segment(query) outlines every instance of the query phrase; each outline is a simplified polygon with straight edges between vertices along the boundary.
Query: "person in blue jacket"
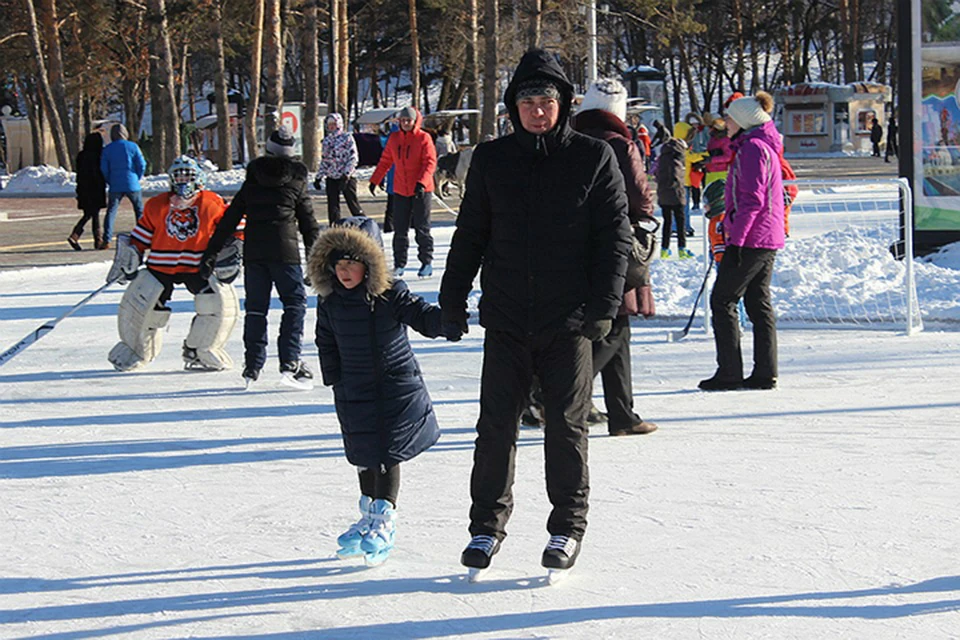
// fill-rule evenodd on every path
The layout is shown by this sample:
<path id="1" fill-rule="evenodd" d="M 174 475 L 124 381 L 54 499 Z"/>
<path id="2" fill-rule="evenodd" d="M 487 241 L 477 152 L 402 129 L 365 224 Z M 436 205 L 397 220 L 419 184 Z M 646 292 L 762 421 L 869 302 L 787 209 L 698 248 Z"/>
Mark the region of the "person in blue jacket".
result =
<path id="1" fill-rule="evenodd" d="M 318 295 L 316 337 L 323 383 L 332 387 L 347 460 L 359 470 L 361 518 L 338 538 L 340 558 L 362 556 L 370 566 L 384 562 L 394 544 L 397 497 L 400 480 L 400 463 L 414 458 L 437 442 L 440 432 L 431 400 L 407 337 L 407 325 L 430 339 L 442 335 L 440 308 L 411 293 L 403 280 L 394 280 L 381 245 L 374 239 L 380 235 L 375 221 L 365 217 L 347 218 L 320 234 L 308 258 L 308 275 Z"/>
<path id="2" fill-rule="evenodd" d="M 123 124 L 114 124 L 110 132 L 111 142 L 103 150 L 100 162 L 100 169 L 108 185 L 109 192 L 102 239 L 97 249 L 110 249 L 117 212 L 121 199 L 126 196 L 133 206 L 137 221 L 143 213 L 143 202 L 140 183 L 145 171 L 145 160 L 138 145 L 127 140 L 128 134 Z"/>

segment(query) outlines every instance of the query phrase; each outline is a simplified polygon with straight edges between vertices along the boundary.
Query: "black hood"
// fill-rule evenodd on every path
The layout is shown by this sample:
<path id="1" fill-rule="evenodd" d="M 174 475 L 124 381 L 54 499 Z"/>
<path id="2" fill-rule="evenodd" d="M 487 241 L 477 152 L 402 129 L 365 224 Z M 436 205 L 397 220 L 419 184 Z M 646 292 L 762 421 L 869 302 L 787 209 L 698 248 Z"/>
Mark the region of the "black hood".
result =
<path id="1" fill-rule="evenodd" d="M 247 166 L 247 179 L 253 179 L 257 184 L 267 187 L 280 187 L 295 180 L 306 181 L 308 172 L 305 165 L 299 161 L 288 157 L 267 155 L 255 159 Z"/>
<path id="2" fill-rule="evenodd" d="M 553 55 L 542 49 L 531 49 L 522 57 L 504 94 L 504 102 L 510 116 L 516 137 L 523 148 L 534 152 L 548 154 L 563 143 L 571 135 L 572 131 L 569 126 L 569 118 L 573 96 L 573 86 L 569 81 L 561 67 Z M 521 124 L 515 96 L 519 84 L 534 77 L 544 77 L 556 83 L 561 93 L 559 118 L 556 126 L 548 132 L 542 135 L 533 134 L 525 130 Z"/>

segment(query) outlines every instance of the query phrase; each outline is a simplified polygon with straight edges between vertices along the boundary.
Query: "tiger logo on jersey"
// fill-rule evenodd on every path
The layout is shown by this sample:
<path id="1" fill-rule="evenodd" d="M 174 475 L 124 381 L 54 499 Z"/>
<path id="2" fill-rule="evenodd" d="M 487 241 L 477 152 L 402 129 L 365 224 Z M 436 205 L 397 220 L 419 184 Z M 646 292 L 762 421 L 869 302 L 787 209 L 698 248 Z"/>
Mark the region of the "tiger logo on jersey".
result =
<path id="1" fill-rule="evenodd" d="M 178 239 L 181 243 L 192 237 L 196 236 L 199 230 L 199 218 L 197 205 L 181 209 L 171 207 L 166 219 L 166 232 L 169 237 Z"/>

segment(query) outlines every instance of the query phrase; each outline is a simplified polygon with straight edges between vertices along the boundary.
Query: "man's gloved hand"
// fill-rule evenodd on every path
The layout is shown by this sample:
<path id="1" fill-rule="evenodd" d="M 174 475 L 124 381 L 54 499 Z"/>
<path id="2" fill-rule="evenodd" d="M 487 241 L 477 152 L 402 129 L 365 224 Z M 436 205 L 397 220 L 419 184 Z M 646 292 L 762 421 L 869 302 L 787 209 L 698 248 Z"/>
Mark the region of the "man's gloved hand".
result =
<path id="1" fill-rule="evenodd" d="M 612 328 L 613 320 L 606 318 L 591 320 L 585 321 L 581 330 L 581 335 L 592 342 L 599 341 L 608 335 Z"/>
<path id="2" fill-rule="evenodd" d="M 372 182 L 370 182 L 368 186 L 371 195 L 376 196 L 376 193 L 377 185 Z"/>
<path id="3" fill-rule="evenodd" d="M 422 198 L 425 192 L 425 188 L 424 185 L 418 182 L 415 187 L 415 197 L 420 198 Z"/>
<path id="4" fill-rule="evenodd" d="M 467 334 L 469 330 L 467 322 L 469 315 L 466 311 L 458 312 L 450 312 L 444 311 L 442 314 L 441 328 L 442 334 L 448 341 L 455 342 L 460 340 L 463 335 Z"/>

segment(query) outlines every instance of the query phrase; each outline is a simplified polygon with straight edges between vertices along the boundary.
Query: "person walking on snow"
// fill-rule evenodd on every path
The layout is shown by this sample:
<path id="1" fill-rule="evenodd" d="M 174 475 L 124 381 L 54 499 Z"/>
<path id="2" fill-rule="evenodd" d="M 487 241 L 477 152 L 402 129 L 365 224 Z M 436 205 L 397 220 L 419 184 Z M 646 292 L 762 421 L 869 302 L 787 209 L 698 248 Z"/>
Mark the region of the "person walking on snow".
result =
<path id="1" fill-rule="evenodd" d="M 266 362 L 268 340 L 267 321 L 272 289 L 276 288 L 283 308 L 277 345 L 282 382 L 299 389 L 312 388 L 312 373 L 300 359 L 307 300 L 297 233 L 301 235 L 307 255 L 319 232 L 307 189 L 308 172 L 306 166 L 295 156 L 293 135 L 287 126 L 282 126 L 271 134 L 266 144 L 266 155 L 255 159 L 247 167 L 245 179 L 219 224 L 203 257 L 202 272 L 212 272 L 216 254 L 245 217 L 244 261 L 245 307 L 243 340 L 245 365 L 242 375 L 248 386 L 257 381 Z"/>
<path id="2" fill-rule="evenodd" d="M 128 134 L 124 124 L 114 124 L 110 130 L 111 143 L 104 148 L 101 156 L 100 169 L 109 188 L 109 193 L 102 240 L 97 248 L 103 250 L 111 248 L 116 217 L 121 199 L 125 197 L 130 201 L 134 209 L 135 220 L 139 220 L 144 210 L 140 181 L 144 174 L 146 165 L 145 160 L 138 145 L 127 140 Z"/>
<path id="3" fill-rule="evenodd" d="M 408 106 L 401 110 L 399 116 L 399 131 L 391 134 L 384 149 L 379 162 L 370 180 L 369 189 L 375 196 L 375 188 L 382 183 L 391 165 L 396 167 L 393 185 L 394 193 L 393 222 L 394 235 L 393 240 L 394 274 L 398 277 L 402 277 L 406 264 L 409 245 L 409 229 L 412 223 L 418 248 L 418 256 L 421 266 L 417 276 L 424 278 L 432 275 L 433 245 L 430 220 L 437 156 L 435 147 L 430 135 L 421 128 L 422 116 L 415 108 Z"/>
<path id="4" fill-rule="evenodd" d="M 502 543 L 513 507 L 512 489 L 520 414 L 535 374 L 541 384 L 546 417 L 544 436 L 547 493 L 553 508 L 546 524 L 550 537 L 540 560 L 550 570 L 567 569 L 575 563 L 586 528 L 589 489 L 586 421 L 592 389 L 592 342 L 609 334 L 622 297 L 630 239 L 625 186 L 612 149 L 606 142 L 572 131 L 569 121 L 574 89 L 555 58 L 544 50 L 533 49 L 524 54 L 503 96 L 515 133 L 478 145 L 472 160 L 440 290 L 445 328 L 467 331 L 467 298 L 481 265 L 480 322 L 485 328 L 479 416 L 471 481 L 470 540 L 460 559 L 472 571 L 486 568 Z"/>
<path id="5" fill-rule="evenodd" d="M 342 192 L 347 206 L 352 216 L 362 216 L 363 212 L 359 203 L 357 192 L 357 181 L 354 175 L 358 161 L 358 148 L 353 135 L 345 131 L 342 116 L 338 113 L 331 113 L 325 117 L 325 136 L 322 142 L 322 160 L 318 168 L 314 183 L 315 188 L 319 191 L 324 180 L 327 199 L 328 221 L 331 226 L 340 219 L 340 193 Z"/>
<path id="6" fill-rule="evenodd" d="M 316 336 L 323 384 L 333 387 L 334 400 L 348 461 L 358 469 L 361 496 L 359 503 L 361 518 L 338 538 L 340 558 L 363 556 L 368 566 L 385 562 L 395 541 L 401 463 L 410 460 L 436 443 L 440 435 L 437 420 L 418 364 L 407 337 L 406 325 L 431 339 L 441 335 L 441 310 L 410 293 L 403 280 L 393 280 L 379 241 L 379 230 L 373 219 L 349 218 L 320 234 L 310 254 L 307 267 L 310 280 L 318 294 Z"/>
<path id="7" fill-rule="evenodd" d="M 687 195 L 687 191 L 684 184 L 687 148 L 686 139 L 690 131 L 690 125 L 684 122 L 678 122 L 674 128 L 674 136 L 667 138 L 660 148 L 656 177 L 658 202 L 661 208 L 662 220 L 662 246 L 660 256 L 662 260 L 670 257 L 671 230 L 675 225 L 677 233 L 678 257 L 682 259 L 692 258 L 693 254 L 686 247 L 686 232 L 684 218 L 684 209 Z"/>
<path id="8" fill-rule="evenodd" d="M 99 167 L 103 148 L 103 137 L 98 131 L 86 135 L 83 148 L 77 156 L 76 163 L 76 190 L 77 208 L 83 210 L 83 215 L 74 227 L 67 241 L 74 250 L 81 251 L 80 239 L 87 221 L 91 221 L 95 249 L 102 245 L 102 238 L 99 213 L 102 208 L 106 207 L 106 181 Z"/>

